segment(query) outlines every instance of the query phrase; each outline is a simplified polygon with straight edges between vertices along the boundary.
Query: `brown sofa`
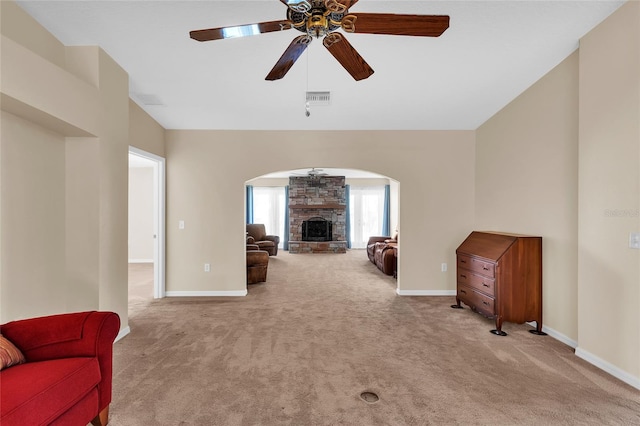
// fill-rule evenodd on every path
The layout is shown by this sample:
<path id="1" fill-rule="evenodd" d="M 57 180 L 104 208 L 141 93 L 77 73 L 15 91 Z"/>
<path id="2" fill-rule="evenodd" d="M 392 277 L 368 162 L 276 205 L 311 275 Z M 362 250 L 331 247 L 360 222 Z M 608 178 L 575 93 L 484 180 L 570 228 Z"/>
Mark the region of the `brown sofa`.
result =
<path id="1" fill-rule="evenodd" d="M 369 260 L 377 266 L 384 274 L 389 275 L 396 276 L 397 266 L 397 235 L 393 238 L 386 236 L 373 236 L 369 238 L 367 245 L 367 253 Z"/>
<path id="2" fill-rule="evenodd" d="M 259 249 L 262 250 L 267 251 L 270 256 L 277 256 L 278 246 L 280 240 L 279 236 L 271 235 L 267 235 L 264 224 L 246 224 L 247 240 L 247 244 L 253 244 L 258 245 Z"/>

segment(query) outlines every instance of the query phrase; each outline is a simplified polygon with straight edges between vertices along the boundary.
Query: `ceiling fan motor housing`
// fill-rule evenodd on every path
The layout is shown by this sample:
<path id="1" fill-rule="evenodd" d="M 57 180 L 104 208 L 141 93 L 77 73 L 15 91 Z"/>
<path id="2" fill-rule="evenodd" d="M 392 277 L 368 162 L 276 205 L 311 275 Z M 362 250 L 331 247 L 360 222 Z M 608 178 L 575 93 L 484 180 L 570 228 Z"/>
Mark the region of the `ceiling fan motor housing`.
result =
<path id="1" fill-rule="evenodd" d="M 287 16 L 296 29 L 307 34 L 312 37 L 320 38 L 341 27 L 341 22 L 347 10 L 343 5 L 333 0 L 312 0 L 299 3 L 296 8 L 289 8 Z M 307 6 L 301 7 L 304 3 Z"/>

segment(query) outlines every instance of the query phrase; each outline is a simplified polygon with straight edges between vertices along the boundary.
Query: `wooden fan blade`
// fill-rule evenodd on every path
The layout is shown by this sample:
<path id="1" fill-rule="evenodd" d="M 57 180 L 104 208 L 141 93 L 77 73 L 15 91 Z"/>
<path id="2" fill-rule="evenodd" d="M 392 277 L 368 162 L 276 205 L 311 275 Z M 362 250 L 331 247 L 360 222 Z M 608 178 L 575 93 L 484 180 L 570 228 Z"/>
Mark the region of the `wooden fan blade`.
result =
<path id="1" fill-rule="evenodd" d="M 203 42 L 203 41 L 207 41 L 223 39 L 242 37 L 264 33 L 287 30 L 292 28 L 293 26 L 291 22 L 287 20 L 281 20 L 279 21 L 273 21 L 251 24 L 227 27 L 216 28 L 210 29 L 194 30 L 190 32 L 190 37 L 195 40 Z"/>
<path id="2" fill-rule="evenodd" d="M 449 16 L 443 15 L 414 15 L 392 14 L 364 13 L 350 13 L 342 19 L 342 28 L 347 32 L 392 35 L 421 36 L 434 37 L 440 36 L 449 26 Z"/>
<path id="3" fill-rule="evenodd" d="M 367 78 L 373 74 L 373 70 L 347 40 L 343 35 L 337 32 L 333 32 L 324 37 L 323 44 L 329 51 L 352 76 L 357 81 Z"/>
<path id="4" fill-rule="evenodd" d="M 283 78 L 307 47 L 312 40 L 310 36 L 306 35 L 301 35 L 294 39 L 270 72 L 265 79 L 271 81 Z"/>

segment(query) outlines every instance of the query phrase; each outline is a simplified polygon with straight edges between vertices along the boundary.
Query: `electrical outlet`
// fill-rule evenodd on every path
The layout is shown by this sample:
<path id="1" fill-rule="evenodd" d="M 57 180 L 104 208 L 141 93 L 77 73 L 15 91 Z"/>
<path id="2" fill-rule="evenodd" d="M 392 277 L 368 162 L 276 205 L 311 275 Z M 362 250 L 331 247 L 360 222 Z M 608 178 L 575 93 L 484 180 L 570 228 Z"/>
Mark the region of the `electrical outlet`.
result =
<path id="1" fill-rule="evenodd" d="M 211 268 L 209 263 L 205 263 L 204 266 L 204 272 L 210 272 Z"/>
<path id="2" fill-rule="evenodd" d="M 629 247 L 635 249 L 640 249 L 640 232 L 631 232 L 629 235 Z"/>
<path id="3" fill-rule="evenodd" d="M 180 220 L 179 223 L 179 229 L 181 230 L 185 228 L 185 225 L 184 220 Z"/>
<path id="4" fill-rule="evenodd" d="M 446 272 L 447 270 L 447 263 L 442 263 L 441 266 L 441 270 L 442 272 Z"/>

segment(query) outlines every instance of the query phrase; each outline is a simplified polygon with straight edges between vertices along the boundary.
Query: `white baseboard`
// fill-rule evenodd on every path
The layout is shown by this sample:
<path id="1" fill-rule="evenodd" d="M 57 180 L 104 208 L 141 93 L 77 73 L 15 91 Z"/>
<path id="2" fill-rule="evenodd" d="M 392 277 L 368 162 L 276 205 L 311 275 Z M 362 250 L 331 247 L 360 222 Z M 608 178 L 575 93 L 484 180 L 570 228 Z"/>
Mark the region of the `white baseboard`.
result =
<path id="1" fill-rule="evenodd" d="M 543 324 L 542 331 L 546 333 L 550 336 L 569 346 L 574 349 L 578 346 L 578 342 L 559 332 L 553 329 L 548 327 Z M 534 322 L 528 322 L 527 324 L 535 328 L 537 324 Z"/>
<path id="2" fill-rule="evenodd" d="M 138 263 L 154 263 L 154 260 L 152 259 L 129 259 L 128 262 L 129 263 L 137 264 Z"/>
<path id="3" fill-rule="evenodd" d="M 587 351 L 577 347 L 575 350 L 575 355 L 615 377 L 640 391 L 640 378 L 634 376 L 612 364 L 594 355 Z"/>
<path id="4" fill-rule="evenodd" d="M 166 291 L 166 297 L 218 297 L 222 296 L 227 297 L 232 297 L 247 296 L 247 290 L 240 290 L 238 291 Z"/>
<path id="5" fill-rule="evenodd" d="M 129 326 L 126 327 L 120 330 L 114 341 L 114 343 L 117 342 L 123 338 L 131 332 L 129 331 L 131 331 Z"/>
<path id="6" fill-rule="evenodd" d="M 396 293 L 401 296 L 454 296 L 457 294 L 456 290 L 406 290 L 396 289 Z"/>

